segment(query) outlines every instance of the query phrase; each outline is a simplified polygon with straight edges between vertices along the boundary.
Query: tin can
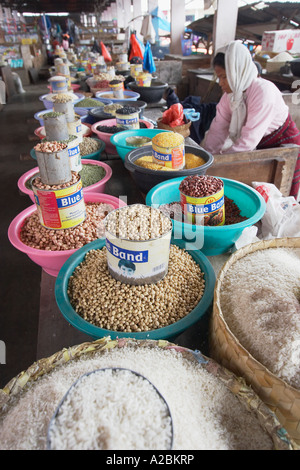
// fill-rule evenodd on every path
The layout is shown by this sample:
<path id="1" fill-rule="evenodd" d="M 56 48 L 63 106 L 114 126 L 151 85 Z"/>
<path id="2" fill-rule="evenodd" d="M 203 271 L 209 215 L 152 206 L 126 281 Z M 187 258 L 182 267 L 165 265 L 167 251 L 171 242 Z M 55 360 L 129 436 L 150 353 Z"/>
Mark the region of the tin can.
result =
<path id="1" fill-rule="evenodd" d="M 52 91 L 52 93 L 64 93 L 68 91 L 68 81 L 66 77 L 62 76 L 55 76 L 53 77 L 52 77 L 48 80 L 50 83 Z"/>
<path id="2" fill-rule="evenodd" d="M 173 132 L 163 133 L 158 134 L 152 138 L 152 154 L 153 162 L 172 169 L 180 170 L 185 167 L 185 152 L 184 137 L 180 134 Z"/>
<path id="3" fill-rule="evenodd" d="M 67 122 L 68 134 L 70 135 L 74 135 L 78 137 L 80 144 L 83 140 L 83 132 L 81 119 L 80 117 L 76 119 L 76 114 L 75 116 L 75 120 L 71 122 Z"/>
<path id="4" fill-rule="evenodd" d="M 56 102 L 54 100 L 53 107 L 53 108 L 55 112 L 64 113 L 66 117 L 66 121 L 68 122 L 72 122 L 75 120 L 75 116 L 74 105 L 72 101 L 69 101 L 64 103 Z"/>
<path id="5" fill-rule="evenodd" d="M 32 186 L 40 222 L 45 228 L 58 230 L 61 229 L 67 229 L 75 227 L 84 221 L 86 217 L 86 210 L 83 196 L 82 183 L 80 177 L 77 183 L 62 189 L 53 189 L 45 190 L 37 189 L 34 185 L 34 179 L 32 183 Z"/>
<path id="6" fill-rule="evenodd" d="M 172 227 L 172 223 L 170 219 L 170 229 L 159 237 L 146 240 L 130 240 L 125 238 L 117 237 L 107 229 L 108 216 L 117 211 L 122 212 L 122 209 L 117 209 L 109 214 L 104 221 L 105 227 L 105 237 L 106 241 L 108 270 L 113 278 L 121 282 L 132 285 L 140 285 L 156 283 L 165 277 L 168 271 Z"/>
<path id="7" fill-rule="evenodd" d="M 109 83 L 110 90 L 113 92 L 114 97 L 120 99 L 124 99 L 124 82 L 119 80 L 111 80 Z"/>
<path id="8" fill-rule="evenodd" d="M 64 184 L 71 181 L 72 177 L 67 143 L 64 148 L 59 150 L 55 152 L 44 152 L 36 150 L 35 151 L 41 179 L 43 183 L 49 185 L 53 185 Z"/>
<path id="9" fill-rule="evenodd" d="M 69 134 L 67 124 L 66 116 L 64 113 L 56 112 L 50 112 L 43 115 L 44 120 L 44 125 L 46 136 L 47 141 L 64 141 L 69 138 Z"/>
<path id="10" fill-rule="evenodd" d="M 131 74 L 132 77 L 136 77 L 139 74 L 143 72 L 143 64 L 130 64 L 130 68 Z"/>
<path id="11" fill-rule="evenodd" d="M 71 171 L 78 172 L 82 171 L 82 166 L 80 150 L 80 144 L 79 140 L 77 136 L 70 136 L 68 144 L 68 151 L 70 163 Z"/>
<path id="12" fill-rule="evenodd" d="M 140 128 L 139 119 L 139 110 L 133 107 L 128 106 L 124 106 L 124 107 L 117 110 L 116 113 L 116 125 L 119 127 L 123 127 L 129 130 L 134 129 L 138 129 Z"/>
<path id="13" fill-rule="evenodd" d="M 180 189 L 180 200 L 182 211 L 184 215 L 184 222 L 195 225 L 212 226 L 220 226 L 224 225 L 225 221 L 224 187 L 223 184 L 221 189 L 215 193 L 200 197 L 195 197 L 184 194 Z"/>
<path id="14" fill-rule="evenodd" d="M 152 78 L 152 76 L 151 74 L 142 72 L 142 73 L 137 74 L 135 79 L 138 86 L 145 87 L 150 87 Z"/>

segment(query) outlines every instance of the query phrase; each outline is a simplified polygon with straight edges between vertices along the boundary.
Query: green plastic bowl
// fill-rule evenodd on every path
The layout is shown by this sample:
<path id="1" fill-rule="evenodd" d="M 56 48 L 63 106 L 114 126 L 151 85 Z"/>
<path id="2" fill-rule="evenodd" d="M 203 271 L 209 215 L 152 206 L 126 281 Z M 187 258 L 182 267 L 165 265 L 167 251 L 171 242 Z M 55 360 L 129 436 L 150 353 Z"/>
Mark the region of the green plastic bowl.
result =
<path id="1" fill-rule="evenodd" d="M 154 136 L 162 132 L 169 132 L 168 130 L 158 129 L 136 129 L 134 130 L 123 131 L 115 134 L 110 137 L 110 141 L 116 148 L 119 155 L 123 161 L 125 161 L 125 157 L 127 153 L 131 151 L 136 149 L 138 147 L 127 145 L 126 142 L 126 137 L 148 137 L 152 139 Z M 151 142 L 148 144 L 151 145 Z"/>
<path id="2" fill-rule="evenodd" d="M 212 256 L 226 253 L 232 249 L 236 241 L 241 235 L 244 229 L 253 225 L 259 221 L 263 216 L 265 212 L 266 206 L 264 199 L 258 192 L 249 186 L 234 180 L 222 178 L 224 184 L 224 194 L 235 202 L 241 211 L 241 215 L 249 218 L 237 224 L 220 226 L 197 226 L 181 222 L 177 220 L 172 220 L 173 226 L 172 241 L 183 240 L 187 243 L 187 249 L 190 245 L 195 246 L 207 256 Z M 180 197 L 179 186 L 184 177 L 169 180 L 161 183 L 152 188 L 148 193 L 146 197 L 146 204 L 155 207 L 173 202 L 180 202 Z"/>
<path id="3" fill-rule="evenodd" d="M 88 159 L 95 160 L 99 161 L 101 159 L 101 155 L 102 153 L 105 149 L 105 143 L 99 139 L 94 137 L 92 137 L 92 138 L 100 143 L 100 146 L 98 150 L 97 151 L 87 155 L 83 156 L 81 154 L 81 159 L 83 160 Z M 35 148 L 31 149 L 30 154 L 33 159 L 37 160 L 36 154 L 34 149 Z"/>
<path id="4" fill-rule="evenodd" d="M 83 260 L 87 252 L 94 249 L 100 249 L 105 246 L 105 240 L 98 239 L 77 250 L 63 265 L 57 277 L 55 287 L 55 295 L 57 304 L 66 321 L 78 330 L 95 339 L 109 336 L 113 339 L 120 338 L 133 338 L 137 340 L 149 339 L 154 340 L 174 338 L 192 326 L 204 316 L 212 304 L 215 284 L 215 276 L 214 271 L 209 261 L 201 252 L 194 250 L 188 251 L 194 259 L 199 265 L 204 274 L 205 284 L 205 288 L 204 293 L 198 305 L 185 317 L 172 325 L 154 330 L 144 332 L 130 333 L 114 331 L 100 328 L 88 322 L 78 315 L 73 308 L 70 303 L 67 291 L 69 280 L 75 269 Z M 185 243 L 181 241 L 175 244 L 182 248 L 185 248 Z"/>

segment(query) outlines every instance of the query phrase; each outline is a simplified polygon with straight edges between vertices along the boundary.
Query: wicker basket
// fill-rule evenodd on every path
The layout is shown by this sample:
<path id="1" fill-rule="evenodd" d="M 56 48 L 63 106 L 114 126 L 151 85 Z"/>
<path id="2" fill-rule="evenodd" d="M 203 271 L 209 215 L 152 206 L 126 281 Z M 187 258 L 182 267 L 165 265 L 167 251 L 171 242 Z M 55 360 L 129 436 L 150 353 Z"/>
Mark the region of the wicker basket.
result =
<path id="1" fill-rule="evenodd" d="M 297 446 L 288 436 L 286 431 L 281 425 L 274 414 L 246 384 L 244 379 L 238 378 L 231 372 L 221 366 L 211 359 L 203 355 L 198 351 L 194 351 L 163 340 L 156 341 L 152 340 L 147 340 L 119 339 L 113 340 L 109 337 L 105 337 L 98 340 L 81 344 L 58 352 L 48 358 L 41 359 L 14 378 L 0 391 L 0 417 L 5 414 L 6 406 L 8 406 L 11 399 L 13 401 L 23 392 L 26 387 L 54 369 L 70 361 L 75 360 L 83 356 L 90 357 L 96 352 L 105 354 L 109 349 L 116 348 L 123 348 L 127 346 L 133 346 L 137 348 L 152 348 L 157 347 L 168 350 L 175 349 L 188 360 L 196 363 L 218 378 L 243 403 L 248 411 L 256 415 L 261 425 L 268 435 L 272 438 L 274 445 L 274 450 L 297 450 Z"/>
<path id="2" fill-rule="evenodd" d="M 270 408 L 277 416 L 281 423 L 298 446 L 300 446 L 300 391 L 289 385 L 272 373 L 247 352 L 230 330 L 224 318 L 220 303 L 220 296 L 222 289 L 222 284 L 229 268 L 240 259 L 249 254 L 264 249 L 281 247 L 290 248 L 300 248 L 300 238 L 284 238 L 258 242 L 248 245 L 240 249 L 230 257 L 221 270 L 216 281 L 214 296 L 214 301 L 210 329 L 210 355 L 219 363 L 226 367 L 238 376 L 243 377 L 247 383 Z"/>
<path id="3" fill-rule="evenodd" d="M 157 125 L 158 129 L 163 129 L 179 133 L 180 134 L 184 137 L 186 138 L 187 137 L 190 135 L 190 131 L 191 121 L 189 120 L 184 124 L 180 126 L 178 126 L 172 127 L 162 122 L 162 118 L 158 118 L 157 121 Z"/>

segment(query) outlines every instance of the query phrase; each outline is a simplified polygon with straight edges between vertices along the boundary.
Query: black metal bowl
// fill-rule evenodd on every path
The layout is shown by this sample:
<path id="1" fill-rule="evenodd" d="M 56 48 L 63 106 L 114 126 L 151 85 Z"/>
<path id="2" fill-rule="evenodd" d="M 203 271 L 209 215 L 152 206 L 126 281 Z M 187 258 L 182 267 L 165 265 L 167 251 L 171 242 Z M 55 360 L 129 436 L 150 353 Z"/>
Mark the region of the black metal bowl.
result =
<path id="1" fill-rule="evenodd" d="M 294 76 L 300 77 L 300 59 L 295 59 L 289 62 L 290 63 L 291 71 Z"/>
<path id="2" fill-rule="evenodd" d="M 97 122 L 102 120 L 111 119 L 115 118 L 115 116 L 104 112 L 103 107 L 96 107 L 88 111 L 88 115 L 90 116 L 90 120 L 88 120 L 93 122 L 91 123 Z M 118 104 L 126 106 L 134 107 L 139 109 L 139 119 L 143 119 L 144 108 L 145 109 L 147 105 L 147 103 L 146 102 L 138 100 L 137 101 L 119 100 L 120 101 L 115 101 L 114 104 Z"/>
<path id="3" fill-rule="evenodd" d="M 134 92 L 136 92 L 140 94 L 140 98 L 147 103 L 157 103 L 162 99 L 164 91 L 168 88 L 168 84 L 157 80 L 152 80 L 150 85 L 149 87 L 145 86 L 138 86 L 135 82 L 131 82 L 127 85 L 130 90 Z"/>

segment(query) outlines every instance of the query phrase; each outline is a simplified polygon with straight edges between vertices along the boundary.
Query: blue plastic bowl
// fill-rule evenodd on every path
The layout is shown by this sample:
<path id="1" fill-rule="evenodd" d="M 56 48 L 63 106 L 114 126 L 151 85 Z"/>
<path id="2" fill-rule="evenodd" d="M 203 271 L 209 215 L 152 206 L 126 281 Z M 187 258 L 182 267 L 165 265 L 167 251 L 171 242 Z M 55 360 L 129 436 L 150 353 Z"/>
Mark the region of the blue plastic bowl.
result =
<path id="1" fill-rule="evenodd" d="M 81 116 L 84 116 L 89 113 L 87 112 L 95 108 L 95 106 L 87 107 L 79 107 L 75 105 L 74 108 L 75 112 Z M 112 101 L 110 100 L 102 99 L 95 97 L 91 98 L 104 104 L 102 105 L 104 106 L 108 104 L 112 104 Z M 80 99 L 79 103 L 81 101 Z M 101 106 L 100 110 L 102 108 Z M 110 102 L 107 102 L 108 101 Z M 78 105 L 78 102 L 77 103 Z"/>
<path id="2" fill-rule="evenodd" d="M 125 157 L 127 153 L 131 151 L 136 149 L 137 147 L 126 145 L 126 137 L 138 136 L 142 136 L 152 138 L 159 133 L 164 132 L 168 132 L 170 131 L 159 129 L 138 129 L 134 130 L 123 131 L 115 134 L 111 136 L 110 141 L 116 148 L 119 155 L 123 161 L 125 161 Z M 150 144 L 151 146 L 151 141 Z"/>
<path id="3" fill-rule="evenodd" d="M 181 239 L 187 241 L 187 248 L 190 244 L 197 246 L 205 255 L 210 256 L 218 255 L 228 252 L 233 247 L 235 242 L 240 236 L 245 228 L 253 225 L 261 219 L 265 213 L 266 205 L 264 199 L 258 192 L 247 185 L 234 180 L 222 178 L 224 185 L 224 191 L 225 195 L 236 203 L 240 210 L 242 215 L 249 218 L 247 220 L 233 225 L 215 226 L 197 226 L 173 220 L 173 226 L 172 239 L 176 241 Z M 179 185 L 184 178 L 180 177 L 163 182 L 152 188 L 146 196 L 146 203 L 147 205 L 156 207 L 163 204 L 180 201 Z"/>
<path id="4" fill-rule="evenodd" d="M 105 143 L 99 139 L 94 137 L 92 137 L 92 138 L 100 143 L 100 145 L 99 149 L 95 152 L 92 153 L 84 156 L 81 156 L 81 159 L 87 159 L 98 160 L 98 162 L 101 158 L 102 151 L 103 152 L 105 149 Z M 36 154 L 34 149 L 35 148 L 31 149 L 30 154 L 33 159 L 37 160 Z"/>
<path id="5" fill-rule="evenodd" d="M 51 93 L 46 93 L 48 94 L 41 95 L 39 98 L 40 101 L 42 101 L 46 109 L 52 109 L 53 107 L 53 101 L 46 99 L 52 95 Z M 78 102 L 82 100 L 85 96 L 83 94 L 77 93 L 73 93 L 75 94 L 77 98 L 73 100 L 73 104 L 75 105 Z"/>
<path id="6" fill-rule="evenodd" d="M 137 340 L 148 339 L 156 340 L 173 338 L 177 336 L 200 320 L 206 313 L 212 304 L 215 284 L 215 276 L 214 271 L 210 263 L 201 252 L 191 249 L 190 254 L 199 265 L 204 274 L 205 284 L 204 294 L 199 303 L 186 317 L 171 325 L 154 330 L 144 332 L 130 333 L 114 331 L 100 328 L 86 321 L 76 313 L 70 303 L 67 291 L 69 280 L 75 269 L 83 260 L 87 252 L 93 249 L 101 249 L 105 244 L 105 239 L 98 239 L 77 250 L 73 255 L 69 257 L 60 270 L 56 280 L 55 289 L 55 295 L 57 304 L 64 318 L 74 327 L 80 331 L 95 339 L 101 338 L 105 336 L 109 336 L 113 339 L 120 338 L 133 338 Z M 182 241 L 176 245 L 184 248 L 186 244 Z"/>
<path id="7" fill-rule="evenodd" d="M 51 109 L 46 109 L 42 111 L 40 111 L 34 114 L 34 118 L 39 121 L 41 127 L 45 126 L 44 125 L 44 121 L 43 117 L 45 114 L 53 111 L 52 107 Z M 87 108 L 75 108 L 74 106 L 75 113 L 77 114 L 83 119 L 88 115 L 88 111 Z M 80 109 L 80 113 L 79 111 Z M 83 120 L 82 122 L 84 122 Z"/>
<path id="8" fill-rule="evenodd" d="M 112 98 L 112 94 L 114 94 L 110 91 L 105 91 L 107 92 L 96 92 L 96 97 L 101 99 L 102 100 L 107 100 L 107 105 L 109 101 L 113 102 L 120 101 L 120 98 Z M 139 99 L 141 94 L 127 90 L 124 90 L 124 96 L 127 101 L 135 101 Z"/>

